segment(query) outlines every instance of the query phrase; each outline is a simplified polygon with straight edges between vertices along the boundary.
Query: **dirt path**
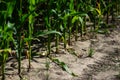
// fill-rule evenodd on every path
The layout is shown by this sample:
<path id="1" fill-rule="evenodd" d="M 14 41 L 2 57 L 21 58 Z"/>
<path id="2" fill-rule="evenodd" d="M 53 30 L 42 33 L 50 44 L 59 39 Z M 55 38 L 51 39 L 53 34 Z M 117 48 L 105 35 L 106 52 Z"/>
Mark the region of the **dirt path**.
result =
<path id="1" fill-rule="evenodd" d="M 24 78 L 24 80 L 47 80 L 48 77 L 48 80 L 119 80 L 120 78 L 119 78 L 115 75 L 118 75 L 120 71 L 120 27 L 118 27 L 114 30 L 111 30 L 111 34 L 106 36 L 104 35 L 99 34 L 97 35 L 97 39 L 92 39 L 81 42 L 83 41 L 80 41 L 74 42 L 72 48 L 75 49 L 75 53 L 77 53 L 78 57 L 75 56 L 66 51 L 62 50 L 61 53 L 56 55 L 59 60 L 65 62 L 68 66 L 71 71 L 78 75 L 78 77 L 74 77 L 69 74 L 61 69 L 59 66 L 54 63 L 50 61 L 50 69 L 47 71 L 45 66 L 46 60 L 45 58 L 34 58 L 34 61 L 32 61 L 32 68 L 30 72 L 28 74 L 27 70 L 28 64 L 27 58 L 22 61 L 22 74 Z M 17 64 L 16 60 L 11 60 L 11 61 L 7 63 L 7 65 L 6 70 L 7 68 L 6 76 L 6 80 L 19 80 L 19 76 L 17 74 L 17 70 L 15 66 L 17 65 Z M 88 57 L 87 56 L 90 48 L 91 46 L 94 51 L 94 54 L 92 58 Z"/>

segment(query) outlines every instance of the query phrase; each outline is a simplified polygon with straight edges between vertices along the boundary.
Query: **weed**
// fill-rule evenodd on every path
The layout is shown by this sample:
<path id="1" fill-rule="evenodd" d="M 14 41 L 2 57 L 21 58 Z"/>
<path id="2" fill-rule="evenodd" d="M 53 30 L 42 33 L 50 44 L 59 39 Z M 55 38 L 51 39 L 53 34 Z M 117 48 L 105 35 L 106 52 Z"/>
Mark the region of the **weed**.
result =
<path id="1" fill-rule="evenodd" d="M 88 57 L 92 57 L 94 54 L 94 49 L 90 48 L 88 53 Z"/>

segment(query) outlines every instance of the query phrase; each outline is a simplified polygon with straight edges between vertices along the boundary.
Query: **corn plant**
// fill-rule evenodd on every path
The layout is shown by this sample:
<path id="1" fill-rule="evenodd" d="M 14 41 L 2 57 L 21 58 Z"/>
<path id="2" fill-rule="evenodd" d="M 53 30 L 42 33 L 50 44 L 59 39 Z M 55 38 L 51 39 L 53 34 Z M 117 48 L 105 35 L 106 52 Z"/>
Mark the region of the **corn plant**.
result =
<path id="1" fill-rule="evenodd" d="M 89 15 L 85 14 L 87 13 L 81 12 L 75 12 L 71 15 L 75 15 L 74 16 L 72 19 L 72 23 L 75 24 L 74 26 L 76 30 L 75 31 L 75 41 L 77 41 L 78 37 L 79 30 L 80 28 L 81 38 L 84 32 L 85 26 L 85 24 L 84 20 L 86 20 L 84 18 Z"/>
<path id="2" fill-rule="evenodd" d="M 69 33 L 68 41 L 68 45 L 71 45 L 71 34 L 73 26 L 72 23 L 72 15 L 69 15 L 68 20 L 68 31 L 69 29 L 68 35 Z M 74 0 L 71 0 L 69 4 L 70 14 L 73 13 L 74 13 Z"/>
<path id="3" fill-rule="evenodd" d="M 5 27 L 4 25 L 4 30 L 1 31 L 3 32 L 0 32 L 2 34 L 0 39 L 1 39 L 0 43 L 1 43 L 0 51 L 1 49 L 0 54 L 0 55 L 2 58 L 2 60 L 0 62 L 2 65 L 1 67 L 2 71 L 2 80 L 5 80 L 5 67 L 6 61 L 8 57 L 8 54 L 11 53 L 11 49 L 9 47 L 10 41 L 12 40 L 11 37 L 12 39 L 12 34 L 11 29 L 10 31 L 7 25 Z M 7 32 L 6 33 L 6 31 L 7 31 Z M 6 41 L 6 39 L 7 39 L 7 40 Z"/>
<path id="4" fill-rule="evenodd" d="M 63 27 L 64 27 L 63 31 L 63 35 L 64 47 L 66 49 L 67 42 L 66 38 L 66 35 L 67 23 L 68 14 L 65 10 L 65 14 L 63 18 Z"/>
<path id="5" fill-rule="evenodd" d="M 23 1 L 21 0 L 19 1 L 17 1 L 15 5 L 16 8 L 15 8 L 12 16 L 12 20 L 15 24 L 15 29 L 16 33 L 15 31 L 15 37 L 16 37 L 14 42 L 15 44 L 15 48 L 13 49 L 16 49 L 16 52 L 18 64 L 18 73 L 20 78 L 22 79 L 21 72 L 21 60 L 22 56 L 21 56 L 23 51 L 24 45 L 25 34 L 24 31 L 24 25 L 30 14 L 23 14 L 23 10 L 22 9 L 23 5 Z"/>
<path id="6" fill-rule="evenodd" d="M 0 20 L 1 24 L 0 22 L 0 44 L 1 42 L 0 51 L 0 56 L 2 56 L 2 61 L 0 61 L 2 64 L 2 80 L 5 80 L 5 64 L 8 57 L 8 54 L 11 53 L 10 45 L 11 44 L 9 43 L 14 41 L 13 36 L 14 30 L 14 26 L 13 28 L 14 24 L 12 23 L 11 23 L 10 19 L 11 19 L 13 11 L 15 4 L 16 1 L 13 1 L 13 3 L 10 1 L 11 2 L 7 1 L 1 1 L 0 4 L 1 5 L 0 8 L 0 18 L 3 18 L 1 19 Z"/>
<path id="7" fill-rule="evenodd" d="M 90 18 L 89 22 L 90 21 L 94 23 L 93 27 L 92 25 L 91 27 L 91 31 L 95 31 L 100 32 L 101 24 L 103 21 L 104 23 L 104 17 L 107 16 L 106 22 L 108 25 L 109 20 L 109 16 L 112 16 L 112 20 L 114 20 L 114 16 L 119 15 L 119 10 L 120 4 L 119 6 L 120 1 L 118 0 L 113 0 L 115 1 L 110 0 L 104 1 L 106 0 L 89 0 L 85 1 L 81 0 L 72 0 L 68 1 L 64 0 L 55 0 L 57 1 L 51 0 L 27 0 L 29 1 L 23 0 L 0 0 L 0 45 L 1 43 L 0 50 L 0 54 L 1 60 L 0 60 L 2 71 L 2 80 L 6 79 L 5 78 L 5 66 L 7 58 L 9 57 L 8 54 L 11 53 L 11 48 L 15 49 L 17 57 L 18 63 L 18 73 L 21 79 L 22 79 L 21 70 L 21 62 L 22 54 L 25 48 L 25 42 L 29 43 L 28 44 L 28 58 L 29 66 L 28 71 L 31 67 L 32 43 L 33 39 L 38 40 L 40 36 L 41 37 L 47 36 L 47 54 L 46 58 L 48 61 L 48 58 L 60 66 L 61 68 L 69 73 L 74 75 L 73 73 L 69 71 L 67 65 L 63 62 L 62 62 L 57 59 L 50 58 L 51 50 L 51 42 L 55 41 L 56 53 L 58 53 L 60 39 L 62 38 L 64 45 L 65 50 L 67 45 L 68 43 L 70 46 L 71 42 L 71 35 L 75 33 L 75 41 L 77 41 L 79 37 L 78 34 L 80 33 L 81 35 L 80 37 L 83 37 L 84 33 L 86 33 L 88 29 L 87 28 L 86 24 L 87 18 Z M 39 23 L 44 25 L 41 27 L 42 26 L 38 27 L 41 29 L 37 29 L 37 33 L 35 30 L 36 30 L 35 23 L 36 25 L 36 17 L 40 17 L 39 18 L 44 21 Z M 92 57 L 94 51 L 90 48 L 88 56 Z M 47 62 L 46 65 L 47 70 L 49 69 L 49 65 Z M 12 48 L 10 43 L 14 44 L 13 45 Z M 107 32 L 105 29 L 103 30 Z"/>
<path id="8" fill-rule="evenodd" d="M 67 23 L 68 25 L 67 21 L 69 16 L 69 9 L 66 8 L 68 8 L 68 4 L 66 0 L 62 0 L 59 5 L 61 7 L 59 9 L 61 9 L 61 11 L 59 11 L 61 16 L 59 16 L 60 20 L 61 20 L 60 23 L 60 27 L 63 33 L 62 38 L 64 43 L 64 47 L 66 50 L 67 40 L 66 36 L 67 30 Z M 64 6 L 65 9 L 63 9 Z M 66 6 L 66 4 L 67 4 L 67 5 Z M 62 5 L 63 6 L 61 6 L 61 5 Z"/>
<path id="9" fill-rule="evenodd" d="M 53 11 L 52 9 L 52 12 L 54 16 L 54 18 L 55 18 L 53 22 L 54 22 L 53 27 L 54 27 L 56 31 L 60 31 L 60 26 L 61 28 L 62 24 L 61 14 L 59 13 L 54 9 Z M 56 49 L 56 53 L 58 53 L 59 49 L 59 43 L 60 35 L 59 34 L 55 34 L 55 40 L 56 38 L 55 43 Z M 59 7 L 58 2 L 57 4 L 58 9 Z"/>
<path id="10" fill-rule="evenodd" d="M 56 6 L 53 10 L 52 8 L 52 13 L 54 18 L 53 22 L 53 26 L 56 31 L 63 31 L 62 15 L 61 6 L 61 1 L 56 1 L 55 4 L 56 2 Z M 56 52 L 57 54 L 59 50 L 59 47 L 60 35 L 56 34 L 55 36 L 56 42 L 55 40 Z"/>
<path id="11" fill-rule="evenodd" d="M 21 55 L 23 46 L 23 42 L 24 36 L 20 31 L 22 30 L 22 0 L 20 0 L 20 3 L 19 0 L 16 4 L 16 8 L 17 6 L 18 10 L 16 10 L 16 13 L 19 13 L 16 15 L 14 15 L 20 17 L 17 19 L 16 17 L 15 21 L 16 20 L 15 24 L 16 23 L 15 25 L 16 29 L 17 33 L 16 31 L 17 41 L 16 39 L 17 44 L 16 45 L 17 53 L 18 67 L 18 73 L 20 78 L 22 78 L 21 73 Z M 19 23 L 16 21 L 20 21 L 20 23 Z"/>
<path id="12" fill-rule="evenodd" d="M 48 30 L 49 32 L 51 29 L 51 18 L 50 20 L 51 16 L 50 18 L 51 8 L 52 0 L 46 2 L 47 4 L 47 10 L 45 15 L 45 19 L 46 27 Z M 52 35 L 48 34 L 48 40 L 47 47 L 48 53 L 47 54 L 49 55 L 51 51 L 51 36 Z"/>
<path id="13" fill-rule="evenodd" d="M 30 62 L 31 58 L 31 55 L 32 51 L 31 47 L 31 43 L 33 32 L 34 19 L 34 15 L 30 13 L 35 10 L 35 4 L 36 2 L 32 0 L 29 0 L 29 12 L 27 13 L 31 14 L 29 17 L 29 22 L 28 26 L 29 30 L 29 35 L 28 39 L 29 39 L 28 43 L 29 49 L 29 67 L 28 71 L 31 67 L 31 60 Z"/>

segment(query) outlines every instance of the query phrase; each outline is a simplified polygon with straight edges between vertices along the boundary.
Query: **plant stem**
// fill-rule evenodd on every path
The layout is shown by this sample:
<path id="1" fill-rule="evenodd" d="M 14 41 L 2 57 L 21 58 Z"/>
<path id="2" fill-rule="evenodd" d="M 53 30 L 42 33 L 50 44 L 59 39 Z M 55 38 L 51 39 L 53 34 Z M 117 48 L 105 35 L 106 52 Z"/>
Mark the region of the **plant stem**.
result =
<path id="1" fill-rule="evenodd" d="M 50 40 L 51 42 L 51 37 L 49 33 L 48 38 L 48 45 L 47 43 L 48 48 L 48 52 L 47 56 L 49 56 L 51 51 L 51 46 L 50 42 L 51 44 Z"/>
<path id="2" fill-rule="evenodd" d="M 71 20 L 73 18 L 69 17 L 68 22 L 69 34 L 68 32 L 69 36 L 68 41 L 68 45 L 71 45 L 71 31 L 72 29 L 71 25 L 72 27 Z"/>
<path id="3" fill-rule="evenodd" d="M 58 53 L 59 45 L 59 36 L 60 35 L 56 34 L 56 53 Z"/>
<path id="4" fill-rule="evenodd" d="M 84 17 L 84 28 L 85 34 L 87 32 L 86 23 L 86 17 Z"/>
<path id="5" fill-rule="evenodd" d="M 21 34 L 18 30 L 18 72 L 19 76 L 21 76 L 21 56 L 22 44 Z M 20 11 L 19 9 L 20 13 L 19 15 L 20 17 L 20 21 L 22 17 L 22 0 L 20 0 L 20 4 L 19 2 L 20 6 Z M 21 30 L 21 29 L 22 28 L 18 29 Z M 21 27 L 22 27 L 22 26 L 21 25 Z M 21 78 L 22 77 L 20 77 L 20 78 Z"/>
<path id="6" fill-rule="evenodd" d="M 18 40 L 17 38 L 18 42 L 18 49 L 17 47 L 18 53 L 18 73 L 20 76 L 21 72 L 21 35 L 19 31 L 18 33 Z"/>
<path id="7" fill-rule="evenodd" d="M 29 51 L 29 57 L 28 55 L 29 60 L 28 58 L 29 61 L 28 72 L 30 68 L 31 70 L 31 52 L 32 54 L 31 42 L 33 30 L 33 23 L 29 23 L 29 43 L 28 41 L 29 47 L 28 45 Z M 31 17 L 33 18 L 32 14 Z M 31 18 L 31 20 L 32 20 L 32 19 Z"/>
<path id="8" fill-rule="evenodd" d="M 94 18 L 94 27 L 93 25 L 95 31 L 96 29 L 96 18 Z"/>
<path id="9" fill-rule="evenodd" d="M 75 40 L 76 42 L 78 38 L 77 33 L 78 35 L 78 22 L 79 21 L 75 22 L 76 31 L 75 32 Z M 82 34 L 82 31 L 81 32 Z"/>
<path id="10" fill-rule="evenodd" d="M 64 18 L 63 23 L 64 27 L 63 31 L 64 43 L 64 49 L 66 49 L 66 29 L 67 21 L 66 23 L 67 19 L 65 18 Z"/>
<path id="11" fill-rule="evenodd" d="M 68 45 L 71 45 L 71 27 L 69 27 L 69 34 Z"/>
<path id="12" fill-rule="evenodd" d="M 2 67 L 1 65 L 2 69 L 2 79 L 0 80 L 5 80 L 5 68 L 4 57 L 4 53 L 2 53 Z"/>
<path id="13" fill-rule="evenodd" d="M 65 27 L 63 32 L 64 42 L 64 47 L 66 50 L 66 31 Z"/>

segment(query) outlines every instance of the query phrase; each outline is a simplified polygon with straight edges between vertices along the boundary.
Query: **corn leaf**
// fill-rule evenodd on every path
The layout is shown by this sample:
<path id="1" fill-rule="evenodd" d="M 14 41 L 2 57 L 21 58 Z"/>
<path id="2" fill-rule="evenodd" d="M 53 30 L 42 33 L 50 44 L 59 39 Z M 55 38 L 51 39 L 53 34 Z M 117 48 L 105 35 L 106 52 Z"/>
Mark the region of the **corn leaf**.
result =
<path id="1" fill-rule="evenodd" d="M 11 53 L 11 49 L 7 48 L 9 49 L 2 49 L 1 48 L 0 53 L 5 52 Z"/>
<path id="2" fill-rule="evenodd" d="M 78 76 L 72 72 L 68 67 L 66 63 L 65 65 L 65 63 L 60 61 L 59 59 L 51 58 L 49 59 L 53 59 L 51 60 L 63 69 L 63 70 L 67 72 L 73 76 Z"/>
<path id="3" fill-rule="evenodd" d="M 101 10 L 100 10 L 96 8 L 96 12 L 97 11 L 100 16 L 101 14 Z"/>
<path id="4" fill-rule="evenodd" d="M 40 31 L 36 34 L 34 35 L 37 37 L 43 36 L 51 34 L 56 34 L 61 35 L 61 33 L 57 31 L 53 30 L 49 31 L 42 32 Z"/>
<path id="5" fill-rule="evenodd" d="M 12 17 L 13 9 L 14 11 L 16 1 L 15 0 L 12 2 L 7 3 L 7 9 L 8 7 L 7 12 L 7 13 L 9 17 Z"/>
<path id="6" fill-rule="evenodd" d="M 78 16 L 74 16 L 72 20 L 72 23 L 74 23 L 78 20 Z"/>

